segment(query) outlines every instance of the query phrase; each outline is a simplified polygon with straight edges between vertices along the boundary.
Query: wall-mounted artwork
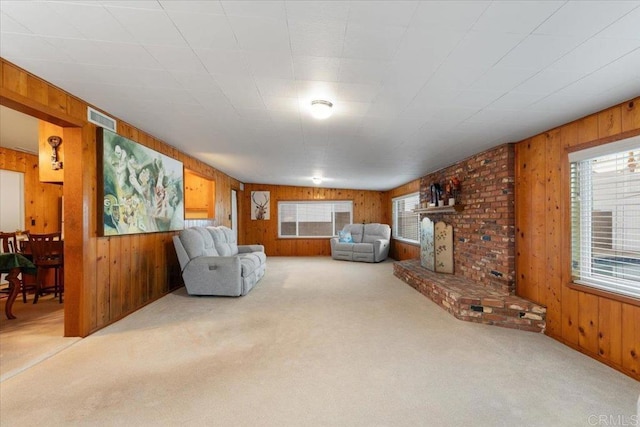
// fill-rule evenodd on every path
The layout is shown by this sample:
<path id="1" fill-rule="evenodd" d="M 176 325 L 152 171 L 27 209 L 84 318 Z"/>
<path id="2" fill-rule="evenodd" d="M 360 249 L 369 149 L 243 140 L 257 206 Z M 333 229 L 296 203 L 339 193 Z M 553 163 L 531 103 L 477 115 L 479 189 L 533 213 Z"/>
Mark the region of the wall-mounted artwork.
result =
<path id="1" fill-rule="evenodd" d="M 270 191 L 251 191 L 251 220 L 270 220 Z"/>
<path id="2" fill-rule="evenodd" d="M 182 230 L 184 226 L 183 164 L 178 161 L 108 130 L 99 128 L 97 142 L 103 146 L 98 148 L 99 177 L 102 181 L 99 185 L 99 198 L 102 202 L 102 235 L 106 236 Z"/>

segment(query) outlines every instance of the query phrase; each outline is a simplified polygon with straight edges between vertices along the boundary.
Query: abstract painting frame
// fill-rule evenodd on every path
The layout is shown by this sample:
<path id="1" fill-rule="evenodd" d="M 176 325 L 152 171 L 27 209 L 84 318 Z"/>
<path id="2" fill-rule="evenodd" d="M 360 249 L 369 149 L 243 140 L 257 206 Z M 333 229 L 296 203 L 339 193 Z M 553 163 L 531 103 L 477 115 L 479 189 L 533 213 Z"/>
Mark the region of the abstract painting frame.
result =
<path id="1" fill-rule="evenodd" d="M 103 128 L 98 128 L 97 135 L 98 170 L 99 232 L 100 236 L 111 236 L 184 230 L 184 170 L 182 162 L 167 156 L 125 137 Z"/>

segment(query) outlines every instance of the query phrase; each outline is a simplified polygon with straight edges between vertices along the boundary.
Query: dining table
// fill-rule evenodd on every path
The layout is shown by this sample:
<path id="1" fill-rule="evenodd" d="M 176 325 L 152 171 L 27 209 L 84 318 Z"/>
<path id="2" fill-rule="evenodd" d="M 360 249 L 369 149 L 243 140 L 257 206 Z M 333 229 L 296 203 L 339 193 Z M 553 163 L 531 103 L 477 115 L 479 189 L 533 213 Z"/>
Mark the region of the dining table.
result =
<path id="1" fill-rule="evenodd" d="M 19 292 L 20 292 L 21 284 L 20 273 L 35 275 L 37 271 L 36 266 L 26 257 L 19 253 L 0 253 L 0 273 L 7 274 L 6 279 L 9 284 L 9 292 L 7 301 L 5 307 L 5 314 L 7 318 L 11 320 L 16 318 L 12 311 L 13 304 Z"/>

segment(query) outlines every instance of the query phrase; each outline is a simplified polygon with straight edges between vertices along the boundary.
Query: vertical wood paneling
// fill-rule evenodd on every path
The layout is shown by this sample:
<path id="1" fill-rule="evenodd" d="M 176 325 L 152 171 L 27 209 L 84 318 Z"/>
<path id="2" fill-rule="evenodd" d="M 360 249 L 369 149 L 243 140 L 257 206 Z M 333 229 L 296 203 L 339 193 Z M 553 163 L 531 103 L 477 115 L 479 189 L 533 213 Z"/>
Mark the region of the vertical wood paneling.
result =
<path id="1" fill-rule="evenodd" d="M 605 359 L 615 364 L 620 365 L 622 361 L 622 304 L 616 301 L 612 301 L 604 298 L 598 298 L 599 305 L 598 310 L 598 354 Z"/>
<path id="2" fill-rule="evenodd" d="M 33 233 L 47 233 L 59 231 L 60 217 L 59 202 L 63 194 L 63 187 L 57 184 L 41 183 L 39 177 L 38 156 L 0 147 L 0 169 L 24 173 L 25 195 L 25 229 Z M 33 219 L 34 225 L 30 224 Z"/>
<path id="3" fill-rule="evenodd" d="M 267 255 L 284 256 L 330 256 L 330 246 L 328 238 L 305 239 L 284 239 L 278 238 L 278 212 L 277 205 L 279 201 L 336 200 L 353 200 L 353 219 L 354 223 L 382 222 L 384 217 L 382 206 L 385 193 L 376 191 L 335 189 L 325 188 L 246 184 L 243 199 L 244 206 L 251 206 L 251 191 L 270 191 L 270 220 L 250 220 L 251 214 L 249 209 L 244 209 L 243 220 L 244 227 L 243 238 L 244 243 L 259 243 L 264 245 Z M 228 192 L 230 198 L 230 187 Z"/>
<path id="4" fill-rule="evenodd" d="M 635 374 L 636 378 L 640 378 L 640 307 L 623 304 L 622 309 L 622 366 L 629 371 Z"/>
<path id="5" fill-rule="evenodd" d="M 593 357 L 603 361 L 638 379 L 638 360 L 640 308 L 632 304 L 570 288 L 571 278 L 571 253 L 568 156 L 569 151 L 607 143 L 617 138 L 640 133 L 640 116 L 638 104 L 639 98 L 613 107 L 520 142 L 516 146 L 516 257 L 517 294 L 547 306 L 547 334 L 577 348 Z M 538 166 L 530 167 L 540 161 L 540 152 L 544 152 L 544 166 L 546 173 L 542 180 L 537 172 Z M 535 238 L 528 240 L 529 235 L 539 236 L 543 230 L 547 240 L 544 245 L 539 245 Z M 538 277 L 527 277 L 533 271 Z"/>
<path id="6" fill-rule="evenodd" d="M 544 302 L 547 307 L 546 326 L 548 332 L 552 335 L 558 335 L 561 331 L 561 314 L 562 272 L 561 261 L 557 254 L 562 250 L 563 226 L 563 219 L 562 215 L 563 197 L 562 191 L 558 191 L 545 184 L 546 216 L 545 228 L 546 232 L 544 282 L 542 288 L 545 295 Z M 546 183 L 555 182 L 560 182 L 562 175 L 562 168 L 563 162 L 557 162 L 556 159 L 561 158 L 564 151 L 560 137 L 561 131 L 556 130 L 547 133 L 545 150 L 546 154 L 545 162 L 546 170 Z"/>
<path id="7" fill-rule="evenodd" d="M 65 269 L 65 334 L 69 336 L 84 336 L 117 320 L 181 284 L 171 237 L 176 233 L 157 233 L 153 235 L 121 236 L 109 238 L 97 236 L 98 216 L 96 148 L 96 127 L 86 122 L 87 103 L 0 59 L 2 104 L 44 120 L 50 120 L 62 129 L 66 157 L 64 161 L 65 185 L 41 184 L 38 178 L 39 170 L 37 156 L 28 156 L 0 148 L 0 167 L 25 172 L 26 200 L 26 217 L 37 225 L 26 227 L 35 232 L 56 231 L 59 224 L 58 199 L 65 194 L 65 241 L 66 261 L 75 267 Z M 215 219 L 219 224 L 229 225 L 231 187 L 239 191 L 240 182 L 156 139 L 118 117 L 114 117 L 118 122 L 120 134 L 180 161 L 187 167 L 213 182 L 222 189 L 215 197 Z M 240 199 L 239 210 L 244 205 Z M 45 154 L 50 156 L 50 148 Z"/>
<path id="8" fill-rule="evenodd" d="M 578 297 L 579 335 L 579 346 L 594 354 L 598 354 L 598 314 L 599 302 L 597 296 L 581 292 L 580 292 Z"/>

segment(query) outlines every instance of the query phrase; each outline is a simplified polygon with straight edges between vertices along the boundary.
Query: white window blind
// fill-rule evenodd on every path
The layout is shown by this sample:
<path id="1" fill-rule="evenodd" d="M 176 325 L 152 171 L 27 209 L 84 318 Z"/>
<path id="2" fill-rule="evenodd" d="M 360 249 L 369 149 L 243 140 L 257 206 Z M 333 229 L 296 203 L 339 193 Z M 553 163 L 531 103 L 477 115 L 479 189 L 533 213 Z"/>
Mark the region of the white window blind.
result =
<path id="1" fill-rule="evenodd" d="M 604 155 L 601 148 L 597 156 L 589 158 L 579 153 L 570 157 L 571 185 L 571 193 L 572 269 L 574 282 L 599 289 L 635 298 L 640 298 L 640 170 L 637 158 L 640 153 L 640 141 L 637 141 L 637 146 L 625 147 L 624 151 L 610 152 Z"/>
<path id="2" fill-rule="evenodd" d="M 279 237 L 329 237 L 336 236 L 341 229 L 347 224 L 352 223 L 353 201 L 305 201 L 303 202 L 278 202 L 278 217 Z"/>
<path id="3" fill-rule="evenodd" d="M 412 211 L 420 206 L 419 193 L 410 194 L 392 199 L 393 227 L 393 239 L 405 241 L 412 243 L 419 243 L 419 214 Z"/>

